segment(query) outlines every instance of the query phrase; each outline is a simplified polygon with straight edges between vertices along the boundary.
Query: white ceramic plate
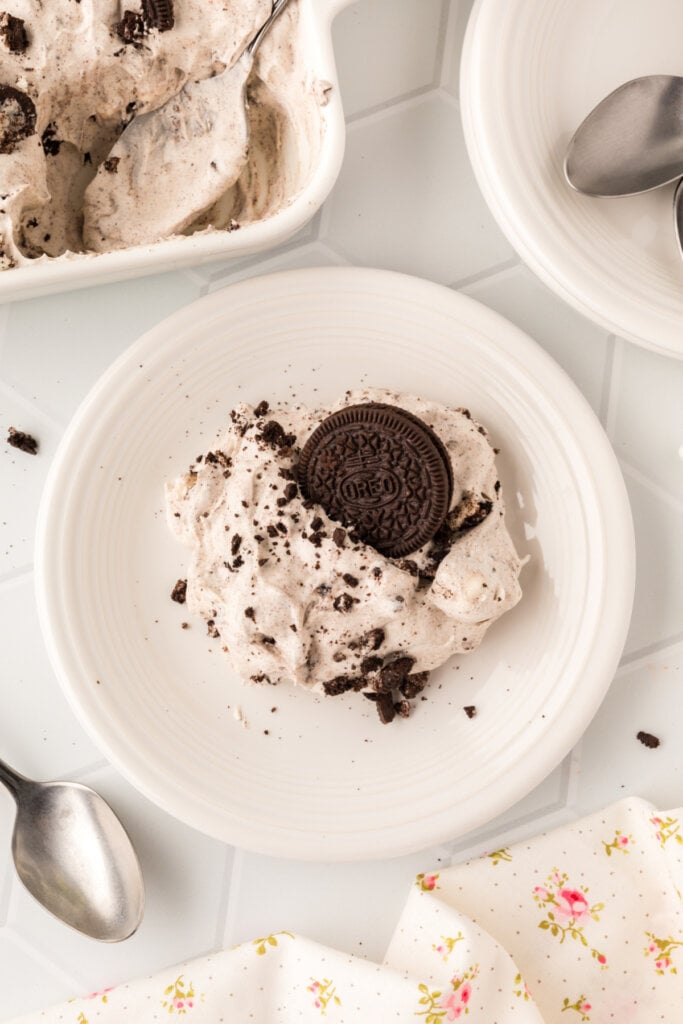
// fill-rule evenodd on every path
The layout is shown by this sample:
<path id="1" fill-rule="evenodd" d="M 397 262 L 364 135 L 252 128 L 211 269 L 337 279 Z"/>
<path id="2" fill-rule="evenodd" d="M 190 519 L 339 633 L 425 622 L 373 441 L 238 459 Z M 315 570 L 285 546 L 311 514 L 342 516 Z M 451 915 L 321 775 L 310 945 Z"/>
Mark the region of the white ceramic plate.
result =
<path id="1" fill-rule="evenodd" d="M 536 785 L 576 742 L 606 692 L 621 651 L 633 601 L 634 543 L 628 503 L 616 460 L 596 418 L 573 384 L 537 345 L 506 321 L 472 300 L 440 286 L 384 271 L 318 268 L 247 280 L 193 304 L 149 332 L 110 368 L 76 414 L 52 467 L 41 512 L 36 562 L 41 621 L 54 667 L 76 712 L 91 736 L 132 783 L 171 814 L 225 841 L 282 856 L 342 860 L 397 855 L 459 835 L 496 815 Z M 524 600 L 492 628 L 479 652 L 454 659 L 437 673 L 411 719 L 382 727 L 372 706 L 355 695 L 325 699 L 290 687 L 243 687 L 231 673 L 224 655 L 200 622 L 182 631 L 185 610 L 168 597 L 176 578 L 184 576 L 185 552 L 167 533 L 161 486 L 215 441 L 234 402 L 292 397 L 313 403 L 325 402 L 367 382 L 470 407 L 502 450 L 499 460 L 510 529 L 521 553 L 532 559 L 523 572 Z M 238 705 L 250 724 L 246 729 L 232 716 Z M 479 710 L 471 721 L 461 709 L 471 703 Z"/>
<path id="2" fill-rule="evenodd" d="M 674 239 L 672 206 L 673 186 L 646 195 L 622 199 L 593 199 L 575 194 L 564 181 L 562 166 L 567 143 L 582 120 L 603 97 L 628 79 L 647 74 L 683 74 L 683 4 L 675 0 L 548 0 L 477 0 L 468 27 L 461 70 L 461 105 L 466 141 L 480 187 L 501 228 L 529 266 L 565 300 L 612 332 L 664 354 L 683 357 L 683 267 Z"/>

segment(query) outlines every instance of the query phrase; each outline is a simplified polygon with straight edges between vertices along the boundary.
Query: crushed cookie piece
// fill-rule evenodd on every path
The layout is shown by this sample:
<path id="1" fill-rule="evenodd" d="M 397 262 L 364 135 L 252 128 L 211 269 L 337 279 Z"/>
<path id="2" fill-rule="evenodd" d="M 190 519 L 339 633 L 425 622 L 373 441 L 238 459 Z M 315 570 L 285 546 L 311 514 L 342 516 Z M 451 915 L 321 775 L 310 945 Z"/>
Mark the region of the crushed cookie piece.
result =
<path id="1" fill-rule="evenodd" d="M 351 677 L 340 676 L 323 683 L 323 689 L 326 695 L 331 696 L 336 696 L 354 689 L 355 687 L 355 681 Z"/>
<path id="2" fill-rule="evenodd" d="M 411 703 L 406 699 L 394 703 L 394 710 L 399 717 L 408 718 L 411 712 Z"/>
<path id="3" fill-rule="evenodd" d="M 263 418 L 268 413 L 269 409 L 269 404 L 267 400 L 263 400 L 258 403 L 254 409 L 254 416 L 258 418 Z"/>
<path id="4" fill-rule="evenodd" d="M 650 749 L 655 749 L 659 747 L 661 742 L 659 738 L 647 732 L 641 730 L 637 734 L 637 739 L 645 746 Z"/>
<path id="5" fill-rule="evenodd" d="M 249 606 L 249 607 L 245 608 L 244 613 L 245 616 L 255 622 L 255 611 L 253 607 Z"/>
<path id="6" fill-rule="evenodd" d="M 336 611 L 344 613 L 349 612 L 355 603 L 359 603 L 359 599 L 353 597 L 346 592 L 336 597 L 333 602 L 333 607 Z"/>
<path id="7" fill-rule="evenodd" d="M 335 544 L 339 548 L 343 548 L 345 543 L 346 535 L 346 530 L 340 527 L 336 527 L 333 532 L 332 539 Z"/>
<path id="8" fill-rule="evenodd" d="M 36 455 L 38 451 L 38 442 L 33 436 L 25 432 L 16 429 L 10 425 L 8 431 L 7 442 L 10 446 L 28 454 Z"/>
<path id="9" fill-rule="evenodd" d="M 344 573 L 342 578 L 347 585 L 353 588 L 358 587 L 359 581 L 356 577 L 349 573 Z"/>
<path id="10" fill-rule="evenodd" d="M 171 599 L 177 603 L 184 604 L 186 600 L 187 584 L 187 579 L 178 579 L 171 593 Z"/>
<path id="11" fill-rule="evenodd" d="M 364 658 L 361 662 L 361 673 L 364 675 L 371 675 L 377 672 L 381 669 L 383 662 L 383 658 L 376 656 L 371 656 Z"/>
<path id="12" fill-rule="evenodd" d="M 220 634 L 215 624 L 214 618 L 207 620 L 207 630 L 208 636 L 215 639 L 220 637 Z"/>
<path id="13" fill-rule="evenodd" d="M 376 704 L 378 715 L 382 724 L 389 724 L 394 720 L 396 713 L 391 694 L 390 692 L 378 694 L 378 698 Z"/>
<path id="14" fill-rule="evenodd" d="M 19 54 L 24 53 L 28 47 L 29 41 L 25 26 L 25 22 L 22 18 L 14 16 L 6 12 L 0 13 L 0 37 L 10 53 Z"/>
<path id="15" fill-rule="evenodd" d="M 429 676 L 429 672 L 423 672 L 410 675 L 398 686 L 399 690 L 404 697 L 408 699 L 413 699 L 420 694 L 427 684 Z"/>
<path id="16" fill-rule="evenodd" d="M 108 157 L 103 163 L 104 170 L 110 173 L 118 173 L 118 165 L 120 162 L 120 157 Z"/>
<path id="17" fill-rule="evenodd" d="M 473 705 L 463 706 L 463 709 L 468 718 L 471 719 L 475 717 L 477 713 L 477 708 Z"/>
<path id="18" fill-rule="evenodd" d="M 239 550 L 242 541 L 242 537 L 238 534 L 235 534 L 232 539 L 231 544 L 231 553 L 234 557 Z"/>
<path id="19" fill-rule="evenodd" d="M 399 656 L 384 665 L 373 685 L 378 692 L 390 692 L 395 689 L 399 689 L 401 685 L 407 678 L 412 668 L 415 663 L 415 659 L 409 656 Z"/>

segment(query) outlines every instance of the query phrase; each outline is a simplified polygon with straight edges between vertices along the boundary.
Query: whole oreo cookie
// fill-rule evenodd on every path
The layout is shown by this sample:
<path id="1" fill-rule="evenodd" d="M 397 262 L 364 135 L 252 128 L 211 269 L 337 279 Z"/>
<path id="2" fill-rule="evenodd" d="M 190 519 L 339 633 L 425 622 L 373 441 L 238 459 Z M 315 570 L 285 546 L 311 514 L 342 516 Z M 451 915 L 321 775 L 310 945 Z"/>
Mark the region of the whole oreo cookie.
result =
<path id="1" fill-rule="evenodd" d="M 322 506 L 331 518 L 353 528 L 361 539 L 389 557 L 402 557 L 417 550 L 430 539 L 442 524 L 448 512 L 452 489 L 450 460 L 444 446 L 432 429 L 415 416 L 398 407 L 379 403 L 369 403 L 346 407 L 332 414 L 317 427 L 304 446 L 298 466 L 299 483 L 305 497 Z"/>
<path id="2" fill-rule="evenodd" d="M 5 84 L 0 84 L 0 153 L 7 154 L 12 153 L 18 143 L 34 134 L 36 130 L 36 109 L 34 103 L 26 93 Z"/>

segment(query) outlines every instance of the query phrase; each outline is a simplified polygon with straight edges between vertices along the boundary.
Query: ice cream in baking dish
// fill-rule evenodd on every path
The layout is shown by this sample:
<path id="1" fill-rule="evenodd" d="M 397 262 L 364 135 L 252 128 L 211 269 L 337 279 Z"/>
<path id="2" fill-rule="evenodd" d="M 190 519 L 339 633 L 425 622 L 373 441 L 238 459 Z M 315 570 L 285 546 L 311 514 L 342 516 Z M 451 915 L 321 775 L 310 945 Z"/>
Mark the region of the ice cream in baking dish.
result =
<path id="1" fill-rule="evenodd" d="M 409 711 L 409 702 L 425 687 L 428 673 L 453 655 L 477 648 L 491 624 L 519 601 L 521 563 L 505 526 L 503 498 L 493 451 L 485 432 L 468 411 L 376 388 L 347 394 L 332 408 L 310 410 L 299 404 L 238 406 L 219 444 L 166 488 L 168 522 L 173 532 L 191 551 L 185 598 L 190 611 L 208 621 L 211 634 L 219 635 L 235 670 L 246 681 L 275 684 L 292 682 L 332 696 L 354 690 L 375 701 L 384 722 Z M 328 494 L 327 481 L 336 472 L 336 484 Z"/>
<path id="2" fill-rule="evenodd" d="M 158 204 L 158 223 L 143 239 L 130 230 L 135 214 L 126 200 L 125 177 L 111 153 L 118 137 L 132 118 L 161 108 L 189 83 L 216 75 L 234 62 L 270 12 L 271 0 L 130 0 L 130 7 L 115 0 L 56 0 L 41 5 L 30 0 L 13 0 L 11 12 L 0 13 L 0 269 L 66 254 L 109 250 L 166 236 L 168 191 L 161 180 L 153 201 Z M 325 102 L 327 84 L 317 80 L 303 54 L 298 2 L 293 0 L 263 41 L 249 83 L 250 154 L 236 183 L 209 209 L 197 209 L 183 231 L 230 230 L 269 216 L 293 200 L 307 183 L 318 160 L 324 127 L 319 108 Z M 173 160 L 193 162 L 192 139 L 173 147 Z M 196 166 L 196 175 L 215 173 L 210 166 Z"/>

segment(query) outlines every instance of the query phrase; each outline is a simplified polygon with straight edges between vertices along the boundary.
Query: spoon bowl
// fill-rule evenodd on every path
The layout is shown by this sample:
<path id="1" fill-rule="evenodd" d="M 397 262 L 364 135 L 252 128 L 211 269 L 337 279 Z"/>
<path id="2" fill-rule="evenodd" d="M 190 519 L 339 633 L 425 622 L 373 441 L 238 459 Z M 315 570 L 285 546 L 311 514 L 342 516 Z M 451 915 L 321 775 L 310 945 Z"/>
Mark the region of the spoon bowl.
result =
<path id="1" fill-rule="evenodd" d="M 123 941 L 135 932 L 141 920 L 144 907 L 144 888 L 140 866 L 127 833 L 109 805 L 93 790 L 79 784 L 60 782 L 40 783 L 27 779 L 0 761 L 0 778 L 15 798 L 17 811 L 12 840 L 12 850 L 17 873 L 28 891 L 50 912 L 72 927 L 95 939 L 107 942 Z"/>
<path id="2" fill-rule="evenodd" d="M 654 75 L 637 78 L 625 83 L 602 100 L 583 121 L 572 138 L 566 154 L 564 168 L 566 179 L 575 190 L 590 196 L 609 197 L 634 195 L 663 186 L 683 176 L 683 76 Z"/>

